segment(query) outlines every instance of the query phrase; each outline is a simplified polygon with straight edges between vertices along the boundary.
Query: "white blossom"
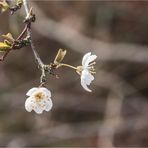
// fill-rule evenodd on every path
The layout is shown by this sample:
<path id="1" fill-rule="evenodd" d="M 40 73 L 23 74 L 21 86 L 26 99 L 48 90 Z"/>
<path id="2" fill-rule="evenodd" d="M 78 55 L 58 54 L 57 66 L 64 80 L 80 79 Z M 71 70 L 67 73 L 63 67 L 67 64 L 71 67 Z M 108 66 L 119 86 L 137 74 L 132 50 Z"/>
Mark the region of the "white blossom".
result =
<path id="1" fill-rule="evenodd" d="M 40 88 L 35 87 L 33 88 L 32 88 L 28 91 L 26 95 L 28 96 L 27 100 L 25 102 L 25 109 L 29 112 L 31 112 L 33 109 L 37 114 L 41 114 L 44 110 L 46 111 L 50 111 L 53 105 L 51 98 L 51 93 L 47 88 L 43 87 L 38 87 Z"/>
<path id="2" fill-rule="evenodd" d="M 95 55 L 91 55 L 91 52 L 86 53 L 83 57 L 82 62 L 82 66 L 78 66 L 77 68 L 77 72 L 81 75 L 81 84 L 84 89 L 89 92 L 91 92 L 91 91 L 88 87 L 87 85 L 91 85 L 89 84 L 94 80 L 94 76 L 92 75 L 96 72 L 94 72 L 95 70 L 93 64 L 94 66 L 95 62 L 92 62 L 98 57 Z"/>

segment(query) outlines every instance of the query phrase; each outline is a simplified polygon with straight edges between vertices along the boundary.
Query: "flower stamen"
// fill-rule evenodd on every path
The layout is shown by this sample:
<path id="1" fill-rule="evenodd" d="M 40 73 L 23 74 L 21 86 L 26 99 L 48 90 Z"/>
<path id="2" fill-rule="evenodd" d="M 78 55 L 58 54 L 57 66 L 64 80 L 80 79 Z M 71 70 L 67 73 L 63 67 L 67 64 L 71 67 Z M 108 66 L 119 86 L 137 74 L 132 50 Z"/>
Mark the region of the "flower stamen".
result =
<path id="1" fill-rule="evenodd" d="M 88 65 L 90 66 L 97 64 L 95 63 L 97 62 L 93 62 Z"/>
<path id="2" fill-rule="evenodd" d="M 35 94 L 35 98 L 37 102 L 39 102 L 44 98 L 44 94 L 42 92 L 38 92 L 40 93 Z"/>

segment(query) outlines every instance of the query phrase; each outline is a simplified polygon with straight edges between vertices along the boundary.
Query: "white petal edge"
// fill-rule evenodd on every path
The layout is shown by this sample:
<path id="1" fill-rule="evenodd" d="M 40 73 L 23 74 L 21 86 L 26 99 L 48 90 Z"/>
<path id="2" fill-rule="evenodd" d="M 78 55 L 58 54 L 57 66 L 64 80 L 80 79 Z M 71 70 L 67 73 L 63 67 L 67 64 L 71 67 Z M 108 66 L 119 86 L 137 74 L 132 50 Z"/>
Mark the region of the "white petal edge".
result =
<path id="1" fill-rule="evenodd" d="M 93 91 L 89 89 L 86 84 L 83 80 L 81 80 L 81 84 L 84 89 L 89 92 L 91 92 Z"/>
<path id="2" fill-rule="evenodd" d="M 25 102 L 25 109 L 29 112 L 33 111 L 32 110 L 32 104 L 31 99 L 33 98 L 29 97 L 28 97 Z"/>
<path id="3" fill-rule="evenodd" d="M 81 78 L 81 84 L 84 89 L 89 92 L 91 92 L 93 91 L 89 89 L 87 85 L 91 85 L 89 84 L 94 80 L 94 76 L 86 69 L 82 71 Z"/>
<path id="4" fill-rule="evenodd" d="M 88 57 L 83 66 L 86 68 L 88 67 L 89 63 L 93 62 L 97 57 L 96 55 L 92 55 Z"/>
<path id="5" fill-rule="evenodd" d="M 85 63 L 88 58 L 91 54 L 91 52 L 86 53 L 83 57 L 82 61 L 82 65 L 83 67 Z"/>
<path id="6" fill-rule="evenodd" d="M 49 100 L 46 102 L 46 106 L 45 111 L 50 111 L 52 109 L 53 105 L 51 98 L 50 100 Z"/>
<path id="7" fill-rule="evenodd" d="M 36 87 L 32 88 L 26 93 L 27 96 L 31 96 L 34 92 L 38 90 L 38 88 Z"/>

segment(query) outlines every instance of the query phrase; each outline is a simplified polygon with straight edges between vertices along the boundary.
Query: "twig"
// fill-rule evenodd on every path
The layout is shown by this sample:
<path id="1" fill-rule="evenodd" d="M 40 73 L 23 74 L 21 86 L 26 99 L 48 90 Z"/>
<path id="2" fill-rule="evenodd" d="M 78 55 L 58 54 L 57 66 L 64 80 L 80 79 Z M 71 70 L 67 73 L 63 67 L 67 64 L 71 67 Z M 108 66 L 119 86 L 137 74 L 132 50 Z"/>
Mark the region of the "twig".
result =
<path id="1" fill-rule="evenodd" d="M 45 72 L 45 66 L 40 57 L 34 45 L 32 37 L 31 24 L 31 22 L 29 26 L 28 24 L 27 30 L 27 34 L 29 38 L 30 36 L 30 42 L 31 48 L 33 52 L 35 58 L 38 63 L 39 66 L 42 72 L 41 79 L 41 84 L 42 86 L 45 82 L 45 75 L 46 77 Z M 28 0 L 23 0 L 23 4 L 26 12 L 26 16 L 28 16 L 30 12 L 29 11 L 29 7 L 27 1 Z"/>
<path id="2" fill-rule="evenodd" d="M 0 61 L 4 61 L 7 56 L 12 49 L 12 48 L 8 50 L 4 53 L 4 55 L 0 57 Z"/>
<path id="3" fill-rule="evenodd" d="M 30 38 L 31 47 L 33 51 L 35 58 L 41 68 L 45 67 L 44 66 L 44 65 L 39 55 L 40 54 L 38 54 L 33 42 L 32 37 L 31 25 L 31 23 L 27 29 L 27 33 Z M 27 17 L 29 14 L 29 7 L 27 1 L 28 0 L 23 0 L 23 2 L 26 13 Z"/>
<path id="4" fill-rule="evenodd" d="M 26 32 L 28 27 L 27 23 L 25 26 L 25 27 L 21 33 L 17 38 L 16 40 L 18 40 L 22 38 Z"/>

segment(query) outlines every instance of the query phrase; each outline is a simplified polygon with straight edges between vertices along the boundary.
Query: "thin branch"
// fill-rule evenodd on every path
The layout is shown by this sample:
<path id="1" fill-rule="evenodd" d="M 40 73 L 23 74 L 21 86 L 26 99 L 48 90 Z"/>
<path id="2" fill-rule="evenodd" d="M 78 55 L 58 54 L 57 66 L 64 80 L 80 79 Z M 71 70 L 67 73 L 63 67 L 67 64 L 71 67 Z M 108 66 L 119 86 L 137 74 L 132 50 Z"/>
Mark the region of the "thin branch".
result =
<path id="1" fill-rule="evenodd" d="M 26 32 L 28 27 L 27 23 L 25 26 L 25 27 L 21 33 L 17 38 L 16 40 L 18 40 L 22 38 Z"/>
<path id="2" fill-rule="evenodd" d="M 38 63 L 39 66 L 42 72 L 41 78 L 40 82 L 42 86 L 44 84 L 46 80 L 45 79 L 46 75 L 45 74 L 45 66 L 40 57 L 36 49 L 32 38 L 31 24 L 31 22 L 27 28 L 27 34 L 29 38 L 30 36 L 30 42 L 31 48 L 33 52 L 35 58 Z M 23 4 L 26 12 L 26 16 L 29 16 L 30 10 L 29 12 L 29 7 L 27 1 L 28 0 L 23 0 Z"/>
<path id="3" fill-rule="evenodd" d="M 28 27 L 27 31 L 28 29 L 27 33 L 30 38 L 31 47 L 34 54 L 36 60 L 41 68 L 45 67 L 44 66 L 44 65 L 35 47 L 33 42 L 32 37 L 31 25 L 30 23 L 30 27 Z M 28 0 L 23 0 L 23 2 L 26 13 L 27 17 L 29 14 L 29 7 L 27 1 Z"/>
<path id="4" fill-rule="evenodd" d="M 0 57 L 0 61 L 4 61 L 7 56 L 12 49 L 12 48 L 8 50 L 4 53 L 4 55 Z"/>

